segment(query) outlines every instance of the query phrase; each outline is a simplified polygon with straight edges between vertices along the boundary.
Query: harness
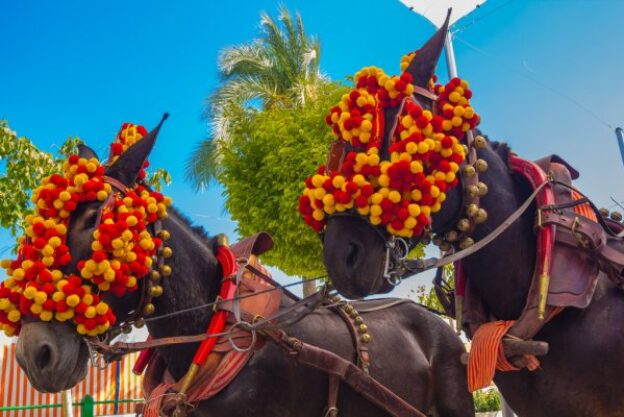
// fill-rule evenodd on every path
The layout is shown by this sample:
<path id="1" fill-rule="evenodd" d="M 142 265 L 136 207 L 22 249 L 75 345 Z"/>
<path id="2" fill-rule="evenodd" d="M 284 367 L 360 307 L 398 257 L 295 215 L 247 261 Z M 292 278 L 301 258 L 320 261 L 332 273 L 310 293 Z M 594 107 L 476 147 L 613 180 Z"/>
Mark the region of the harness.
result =
<path id="1" fill-rule="evenodd" d="M 288 357 L 305 366 L 320 370 L 328 375 L 329 383 L 326 417 L 338 416 L 337 401 L 340 382 L 347 384 L 364 397 L 391 415 L 422 417 L 426 416 L 368 374 L 371 358 L 367 345 L 371 337 L 361 315 L 352 304 L 342 304 L 339 297 L 329 295 L 325 290 L 280 309 L 280 300 L 285 295 L 257 260 L 257 256 L 272 247 L 273 241 L 267 233 L 260 233 L 229 247 L 222 239 L 216 253 L 223 272 L 222 287 L 206 334 L 153 339 L 138 343 L 117 342 L 112 345 L 96 339 L 88 339 L 87 343 L 95 350 L 112 355 L 119 355 L 142 350 L 133 370 L 138 373 L 145 371 L 144 386 L 146 405 L 142 411 L 145 417 L 156 417 L 162 414 L 185 417 L 202 401 L 211 398 L 232 382 L 257 350 L 262 348 L 267 341 L 278 345 Z M 299 320 L 320 305 L 332 310 L 341 318 L 349 330 L 353 342 L 355 354 L 353 362 L 324 349 L 289 336 L 282 328 Z M 164 361 L 154 348 L 194 342 L 201 342 L 188 371 L 181 380 L 176 381 L 167 370 Z"/>

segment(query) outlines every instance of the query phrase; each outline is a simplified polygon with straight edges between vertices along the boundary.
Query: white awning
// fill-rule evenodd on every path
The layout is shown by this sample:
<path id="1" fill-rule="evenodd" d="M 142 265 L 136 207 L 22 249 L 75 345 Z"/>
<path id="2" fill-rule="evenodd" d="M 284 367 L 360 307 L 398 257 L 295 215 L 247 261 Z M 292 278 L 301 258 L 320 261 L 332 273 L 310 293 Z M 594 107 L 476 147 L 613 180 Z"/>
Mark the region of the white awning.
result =
<path id="1" fill-rule="evenodd" d="M 399 0 L 409 8 L 427 19 L 437 28 L 442 26 L 446 18 L 448 9 L 452 7 L 452 12 L 450 22 L 450 26 L 463 17 L 467 15 L 484 3 L 487 0 Z"/>

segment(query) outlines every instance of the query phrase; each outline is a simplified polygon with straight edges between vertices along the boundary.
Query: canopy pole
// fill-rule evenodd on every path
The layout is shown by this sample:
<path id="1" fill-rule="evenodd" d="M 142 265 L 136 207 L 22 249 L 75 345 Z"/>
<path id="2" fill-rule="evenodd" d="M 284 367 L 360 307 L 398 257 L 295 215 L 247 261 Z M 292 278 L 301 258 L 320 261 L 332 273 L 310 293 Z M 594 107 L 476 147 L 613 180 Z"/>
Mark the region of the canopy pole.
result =
<path id="1" fill-rule="evenodd" d="M 453 46 L 452 37 L 453 37 L 452 33 L 449 28 L 447 35 L 445 39 L 445 53 L 449 78 L 450 79 L 454 78 L 458 76 L 457 68 Z"/>
<path id="2" fill-rule="evenodd" d="M 457 66 L 455 56 L 452 40 L 453 36 L 449 27 L 445 41 L 445 54 L 449 79 L 452 79 L 458 76 Z M 516 417 L 513 411 L 504 398 L 500 393 L 502 413 L 503 417 Z M 622 153 L 623 163 L 624 161 L 624 139 L 622 136 L 622 129 L 620 129 L 615 131 L 618 136 L 618 142 L 620 145 L 620 149 Z M 467 132 L 469 143 L 472 143 L 473 139 L 473 130 Z"/>
<path id="3" fill-rule="evenodd" d="M 623 164 L 624 162 L 624 136 L 623 129 L 620 127 L 615 128 L 615 132 L 620 152 L 622 160 Z"/>

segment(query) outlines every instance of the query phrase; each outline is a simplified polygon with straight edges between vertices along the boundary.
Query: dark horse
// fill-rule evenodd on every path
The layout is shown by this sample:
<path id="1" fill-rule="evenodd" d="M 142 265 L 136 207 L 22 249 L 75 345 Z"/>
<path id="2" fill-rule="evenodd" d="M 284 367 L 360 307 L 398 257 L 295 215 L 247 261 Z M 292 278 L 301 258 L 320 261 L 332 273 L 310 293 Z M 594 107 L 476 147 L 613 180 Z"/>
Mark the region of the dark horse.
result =
<path id="1" fill-rule="evenodd" d="M 624 416 L 624 396 L 620 394 L 624 388 L 624 361 L 621 356 L 624 349 L 624 333 L 621 329 L 621 322 L 624 317 L 624 297 L 621 290 L 601 275 L 592 303 L 585 309 L 567 308 L 541 329 L 534 339 L 549 343 L 549 353 L 541 359 L 541 369 L 534 372 L 526 371 L 496 373 L 495 382 L 512 407 L 521 417 L 609 417 Z M 470 281 L 492 315 L 500 320 L 514 320 L 518 318 L 525 304 L 536 259 L 536 237 L 534 230 L 534 206 L 494 241 L 463 261 L 464 269 Z M 386 291 L 390 288 L 383 276 L 386 248 L 380 233 L 386 233 L 357 216 L 329 216 L 324 239 L 324 258 L 326 267 L 335 287 L 345 296 L 355 298 Z M 508 167 L 509 150 L 507 146 L 491 143 L 478 152 L 478 157 L 486 161 L 490 169 L 479 177 L 489 188 L 489 193 L 480 202 L 489 215 L 486 222 L 477 226 L 472 238 L 477 242 L 497 227 L 527 199 L 531 191 L 528 183 L 512 173 Z M 462 214 L 462 186 L 449 192 L 440 212 L 433 216 L 433 232 L 442 234 L 454 226 Z M 443 46 L 442 37 L 436 42 L 429 42 L 418 55 L 421 86 L 425 87 L 432 74 Z"/>
<path id="2" fill-rule="evenodd" d="M 369 345 L 372 358 L 371 375 L 407 401 L 432 416 L 459 417 L 474 416 L 472 400 L 466 389 L 465 371 L 458 360 L 464 349 L 460 340 L 443 321 L 413 303 L 403 303 L 394 307 L 363 314 L 373 338 Z M 282 349 L 271 343 L 265 343 L 254 355 L 233 382 L 211 399 L 200 403 L 193 416 L 322 416 L 328 389 L 328 375 L 299 364 L 285 355 Z M 215 301 L 223 273 L 214 252 L 217 239 L 207 237 L 174 210 L 163 222 L 163 227 L 169 231 L 173 256 L 170 264 L 174 273 L 164 281 L 164 295 L 154 301 L 157 314 L 164 315 Z M 88 360 L 88 348 L 70 324 L 31 321 L 24 324 L 18 340 L 17 358 L 35 389 L 46 392 L 56 392 L 70 388 L 84 378 Z M 351 360 L 354 354 L 350 333 L 342 319 L 327 309 L 319 309 L 285 330 L 291 335 L 307 342 L 327 349 Z M 91 238 L 100 203 L 83 203 L 72 216 L 68 231 L 68 242 L 73 260 L 66 272 L 76 270 L 76 260 L 87 258 L 90 252 Z M 212 314 L 212 309 L 203 309 L 150 322 L 146 327 L 154 338 L 200 334 L 205 331 Z M 157 129 L 127 150 L 105 173 L 132 187 L 138 173 L 154 144 Z M 371 404 L 348 386 L 344 385 L 340 389 L 338 407 L 342 416 L 381 416 L 387 414 Z M 173 376 L 178 379 L 185 375 L 198 344 L 190 344 L 157 348 Z M 106 299 L 121 320 L 138 304 L 138 290 L 119 298 Z M 95 157 L 94 151 L 82 146 L 81 157 Z M 281 307 L 292 305 L 295 301 L 285 296 L 281 300 Z M 379 306 L 380 301 L 359 304 L 359 308 Z"/>

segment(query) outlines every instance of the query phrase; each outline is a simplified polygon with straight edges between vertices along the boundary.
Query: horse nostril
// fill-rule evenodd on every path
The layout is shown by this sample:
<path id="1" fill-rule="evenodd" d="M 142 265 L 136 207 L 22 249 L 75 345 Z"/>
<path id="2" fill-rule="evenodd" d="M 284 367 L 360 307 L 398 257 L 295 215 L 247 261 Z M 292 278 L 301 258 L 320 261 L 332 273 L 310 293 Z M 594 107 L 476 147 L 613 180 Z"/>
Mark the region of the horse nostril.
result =
<path id="1" fill-rule="evenodd" d="M 43 344 L 36 353 L 35 362 L 38 368 L 42 370 L 49 366 L 52 361 L 52 350 L 48 344 Z"/>
<path id="2" fill-rule="evenodd" d="M 346 259 L 346 262 L 349 267 L 353 267 L 356 263 L 358 259 L 359 255 L 359 246 L 353 243 L 349 243 L 348 246 L 348 251 Z"/>

